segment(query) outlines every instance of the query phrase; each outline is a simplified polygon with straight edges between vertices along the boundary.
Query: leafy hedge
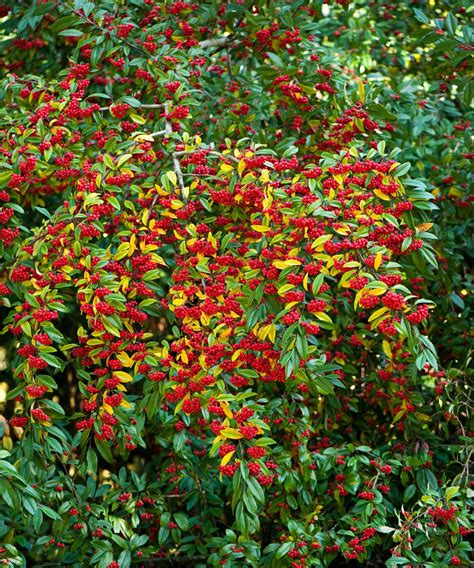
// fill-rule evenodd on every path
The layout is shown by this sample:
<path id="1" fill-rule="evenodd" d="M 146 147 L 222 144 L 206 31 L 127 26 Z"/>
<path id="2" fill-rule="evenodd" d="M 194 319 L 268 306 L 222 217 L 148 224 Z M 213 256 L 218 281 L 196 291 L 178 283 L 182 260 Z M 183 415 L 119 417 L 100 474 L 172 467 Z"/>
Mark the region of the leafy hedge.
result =
<path id="1" fill-rule="evenodd" d="M 469 566 L 472 500 L 469 366 L 471 170 L 472 68 L 473 31 L 470 2 L 257 1 L 53 0 L 14 1 L 0 5 L 1 46 L 0 79 L 0 312 L 4 322 L 0 381 L 0 560 L 7 566 L 254 566 Z"/>

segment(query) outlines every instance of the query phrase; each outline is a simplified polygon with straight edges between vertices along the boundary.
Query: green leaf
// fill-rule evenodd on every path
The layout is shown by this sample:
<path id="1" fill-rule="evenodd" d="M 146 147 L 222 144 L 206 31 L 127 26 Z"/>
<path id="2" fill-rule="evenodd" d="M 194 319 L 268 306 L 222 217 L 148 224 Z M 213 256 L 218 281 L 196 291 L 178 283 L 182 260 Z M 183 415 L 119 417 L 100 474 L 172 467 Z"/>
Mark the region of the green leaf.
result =
<path id="1" fill-rule="evenodd" d="M 58 33 L 59 36 L 78 37 L 80 37 L 85 33 L 81 31 L 74 29 L 67 29 Z"/>
<path id="2" fill-rule="evenodd" d="M 113 458 L 109 445 L 103 440 L 101 440 L 95 439 L 95 444 L 101 455 L 108 463 L 112 463 L 113 462 Z"/>
<path id="3" fill-rule="evenodd" d="M 287 555 L 287 554 L 293 547 L 294 546 L 292 542 L 285 542 L 279 547 L 276 553 L 275 558 L 278 559 L 282 558 Z"/>
<path id="4" fill-rule="evenodd" d="M 183 513 L 175 513 L 173 516 L 175 521 L 181 530 L 186 531 L 189 529 L 189 521 L 187 516 Z"/>
<path id="5" fill-rule="evenodd" d="M 33 525 L 34 529 L 37 534 L 40 534 L 41 527 L 43 522 L 43 514 L 41 510 L 37 509 L 34 513 L 32 519 L 33 517 Z"/>
<path id="6" fill-rule="evenodd" d="M 279 68 L 283 68 L 284 66 L 284 64 L 282 60 L 279 56 L 274 53 L 270 52 L 267 52 L 267 56 L 269 57 L 273 64 L 277 66 Z"/>
<path id="7" fill-rule="evenodd" d="M 410 165 L 409 161 L 398 166 L 395 170 L 395 174 L 397 177 L 401 177 L 407 173 L 411 167 L 411 163 Z"/>

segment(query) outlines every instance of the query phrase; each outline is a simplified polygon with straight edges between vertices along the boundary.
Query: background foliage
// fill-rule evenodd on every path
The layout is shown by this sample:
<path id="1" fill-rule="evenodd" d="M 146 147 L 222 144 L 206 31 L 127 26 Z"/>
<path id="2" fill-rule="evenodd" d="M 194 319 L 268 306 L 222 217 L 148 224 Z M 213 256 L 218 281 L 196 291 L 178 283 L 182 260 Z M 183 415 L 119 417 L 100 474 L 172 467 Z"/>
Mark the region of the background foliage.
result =
<path id="1" fill-rule="evenodd" d="M 0 312 L 3 320 L 0 404 L 0 559 L 6 566 L 268 566 L 469 566 L 470 549 L 472 431 L 469 421 L 470 321 L 472 284 L 470 267 L 472 71 L 472 7 L 468 1 L 210 1 L 100 0 L 12 1 L 1 4 L 0 123 Z"/>

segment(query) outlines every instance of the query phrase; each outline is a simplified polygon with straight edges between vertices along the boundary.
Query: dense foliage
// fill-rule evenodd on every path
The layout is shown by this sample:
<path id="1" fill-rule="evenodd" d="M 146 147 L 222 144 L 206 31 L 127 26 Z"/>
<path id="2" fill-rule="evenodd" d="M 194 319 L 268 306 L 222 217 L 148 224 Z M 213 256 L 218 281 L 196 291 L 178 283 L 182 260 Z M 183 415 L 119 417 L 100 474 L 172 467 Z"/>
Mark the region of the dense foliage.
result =
<path id="1" fill-rule="evenodd" d="M 0 379 L 0 562 L 8 566 L 127 567 L 131 565 L 307 567 L 352 565 L 436 567 L 469 564 L 472 502 L 469 367 L 471 182 L 472 56 L 474 32 L 468 23 L 473 10 L 468 1 L 237 0 L 233 1 L 83 0 L 4 0 L 0 8 L 0 314 L 4 322 Z"/>

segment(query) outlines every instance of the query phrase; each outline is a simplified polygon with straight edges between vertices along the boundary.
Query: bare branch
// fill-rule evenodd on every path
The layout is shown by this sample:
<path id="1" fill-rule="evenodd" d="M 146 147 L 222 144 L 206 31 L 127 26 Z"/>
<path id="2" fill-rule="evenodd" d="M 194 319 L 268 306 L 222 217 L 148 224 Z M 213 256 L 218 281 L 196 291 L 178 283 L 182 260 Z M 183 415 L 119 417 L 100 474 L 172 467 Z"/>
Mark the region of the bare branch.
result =
<path id="1" fill-rule="evenodd" d="M 149 136 L 155 137 L 162 136 L 169 133 L 168 132 L 167 130 L 161 130 L 149 134 Z"/>
<path id="2" fill-rule="evenodd" d="M 182 199 L 185 203 L 187 201 L 183 176 L 179 160 L 174 153 L 173 156 L 173 166 L 180 186 Z M 172 134 L 173 130 L 172 129 L 172 125 L 168 118 L 166 118 L 165 125 L 165 134 Z M 165 111 L 168 116 L 168 103 L 165 103 Z"/>
<path id="3" fill-rule="evenodd" d="M 200 42 L 199 41 L 199 46 L 203 48 L 212 47 L 224 47 L 232 43 L 233 40 L 231 35 L 226 37 L 215 38 L 204 40 Z"/>
<path id="4" fill-rule="evenodd" d="M 166 104 L 167 103 L 161 103 L 157 104 L 142 104 L 137 108 L 150 109 L 157 109 L 164 108 Z M 108 106 L 100 107 L 98 110 L 102 112 L 109 111 L 110 111 L 114 104 L 119 104 L 117 103 L 112 103 L 112 104 Z"/>

